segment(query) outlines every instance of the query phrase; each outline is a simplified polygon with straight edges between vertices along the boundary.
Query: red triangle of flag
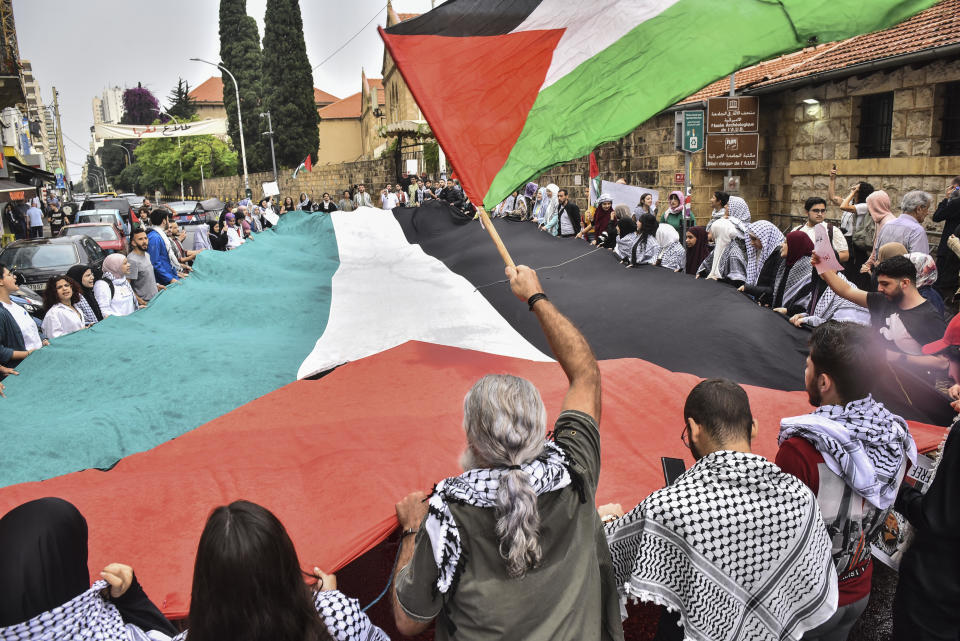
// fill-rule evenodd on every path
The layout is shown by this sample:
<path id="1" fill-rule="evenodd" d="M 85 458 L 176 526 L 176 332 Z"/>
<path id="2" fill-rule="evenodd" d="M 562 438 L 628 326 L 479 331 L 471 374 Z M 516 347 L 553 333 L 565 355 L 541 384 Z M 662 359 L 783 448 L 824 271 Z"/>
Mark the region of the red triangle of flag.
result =
<path id="1" fill-rule="evenodd" d="M 530 110 L 536 99 L 563 30 L 524 31 L 494 36 L 458 37 L 391 34 L 380 29 L 381 36 L 442 148 L 459 176 L 470 200 L 480 205 L 494 178 L 503 166 L 523 128 Z"/>
<path id="2" fill-rule="evenodd" d="M 308 155 L 305 160 L 304 163 L 305 167 L 308 171 L 312 171 L 312 164 L 311 155 Z"/>

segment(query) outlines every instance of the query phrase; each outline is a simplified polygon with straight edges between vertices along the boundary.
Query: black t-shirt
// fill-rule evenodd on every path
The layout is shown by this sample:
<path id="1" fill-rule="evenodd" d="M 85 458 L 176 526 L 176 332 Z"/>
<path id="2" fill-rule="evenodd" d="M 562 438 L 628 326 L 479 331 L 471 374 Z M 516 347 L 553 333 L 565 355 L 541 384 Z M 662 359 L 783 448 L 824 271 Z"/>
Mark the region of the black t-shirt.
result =
<path id="1" fill-rule="evenodd" d="M 924 345 L 942 338 L 946 327 L 946 322 L 942 316 L 930 302 L 926 301 L 916 307 L 905 310 L 900 309 L 895 302 L 890 301 L 881 292 L 869 292 L 867 296 L 867 306 L 870 312 L 872 325 L 889 344 L 885 345 L 890 349 L 914 355 L 919 355 Z"/>

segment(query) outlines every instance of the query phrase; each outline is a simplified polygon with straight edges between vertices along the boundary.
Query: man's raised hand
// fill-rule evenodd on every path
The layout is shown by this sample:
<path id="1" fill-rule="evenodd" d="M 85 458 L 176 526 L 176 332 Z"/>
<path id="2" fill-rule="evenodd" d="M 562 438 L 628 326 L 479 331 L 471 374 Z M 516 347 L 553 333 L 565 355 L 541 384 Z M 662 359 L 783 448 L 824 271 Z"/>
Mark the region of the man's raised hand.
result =
<path id="1" fill-rule="evenodd" d="M 505 267 L 505 272 L 510 282 L 511 289 L 516 296 L 521 300 L 525 302 L 532 296 L 543 291 L 538 278 L 534 270 L 524 265 L 520 265 L 515 267 L 509 266 Z"/>

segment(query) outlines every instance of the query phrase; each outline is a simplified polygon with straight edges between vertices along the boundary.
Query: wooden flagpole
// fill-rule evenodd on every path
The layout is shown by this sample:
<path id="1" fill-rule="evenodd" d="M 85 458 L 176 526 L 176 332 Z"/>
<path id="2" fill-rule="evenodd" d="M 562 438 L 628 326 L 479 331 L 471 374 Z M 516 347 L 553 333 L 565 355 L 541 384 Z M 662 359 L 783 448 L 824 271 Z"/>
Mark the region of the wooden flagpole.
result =
<path id="1" fill-rule="evenodd" d="M 489 234 L 501 257 L 507 267 L 515 267 L 515 263 L 509 253 L 483 206 L 481 204 L 477 209 L 482 224 Z"/>

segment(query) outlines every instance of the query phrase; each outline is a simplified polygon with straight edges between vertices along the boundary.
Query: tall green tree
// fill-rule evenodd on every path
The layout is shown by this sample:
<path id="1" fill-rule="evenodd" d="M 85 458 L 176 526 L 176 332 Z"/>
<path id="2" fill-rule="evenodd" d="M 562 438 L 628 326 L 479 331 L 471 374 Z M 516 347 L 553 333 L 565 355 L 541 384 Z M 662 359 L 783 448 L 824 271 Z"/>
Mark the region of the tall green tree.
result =
<path id="1" fill-rule="evenodd" d="M 244 138 L 249 172 L 264 171 L 270 167 L 270 159 L 264 139 L 259 116 L 261 109 L 261 82 L 262 56 L 258 28 L 255 20 L 246 14 L 246 0 L 221 0 L 219 29 L 220 43 L 220 55 L 222 63 L 235 76 L 240 96 L 240 111 L 244 127 Z M 235 149 L 240 150 L 241 146 L 235 87 L 229 76 L 223 71 L 223 98 L 228 120 L 228 133 Z M 238 160 L 237 171 L 242 171 L 242 161 Z"/>
<path id="2" fill-rule="evenodd" d="M 167 112 L 175 117 L 179 120 L 188 120 L 197 115 L 197 108 L 194 99 L 189 95 L 190 89 L 189 84 L 183 79 L 178 77 L 177 85 L 172 89 L 167 99 L 169 104 Z"/>
<path id="3" fill-rule="evenodd" d="M 303 34 L 303 24 L 298 0 L 267 0 L 263 44 L 262 93 L 266 108 L 270 111 L 275 132 L 276 158 L 278 166 L 297 167 L 309 154 L 315 161 L 319 144 L 318 122 L 319 118 L 314 100 L 312 69 L 307 55 Z"/>
<path id="4" fill-rule="evenodd" d="M 158 184 L 168 193 L 174 193 L 179 189 L 181 160 L 182 164 L 184 183 L 199 186 L 201 182 L 201 166 L 203 178 L 236 175 L 237 153 L 231 149 L 228 144 L 213 135 L 183 137 L 179 148 L 175 139 L 167 138 L 155 138 L 145 139 L 137 148 L 135 152 L 136 164 L 141 167 L 141 173 L 139 177 L 141 188 Z"/>

